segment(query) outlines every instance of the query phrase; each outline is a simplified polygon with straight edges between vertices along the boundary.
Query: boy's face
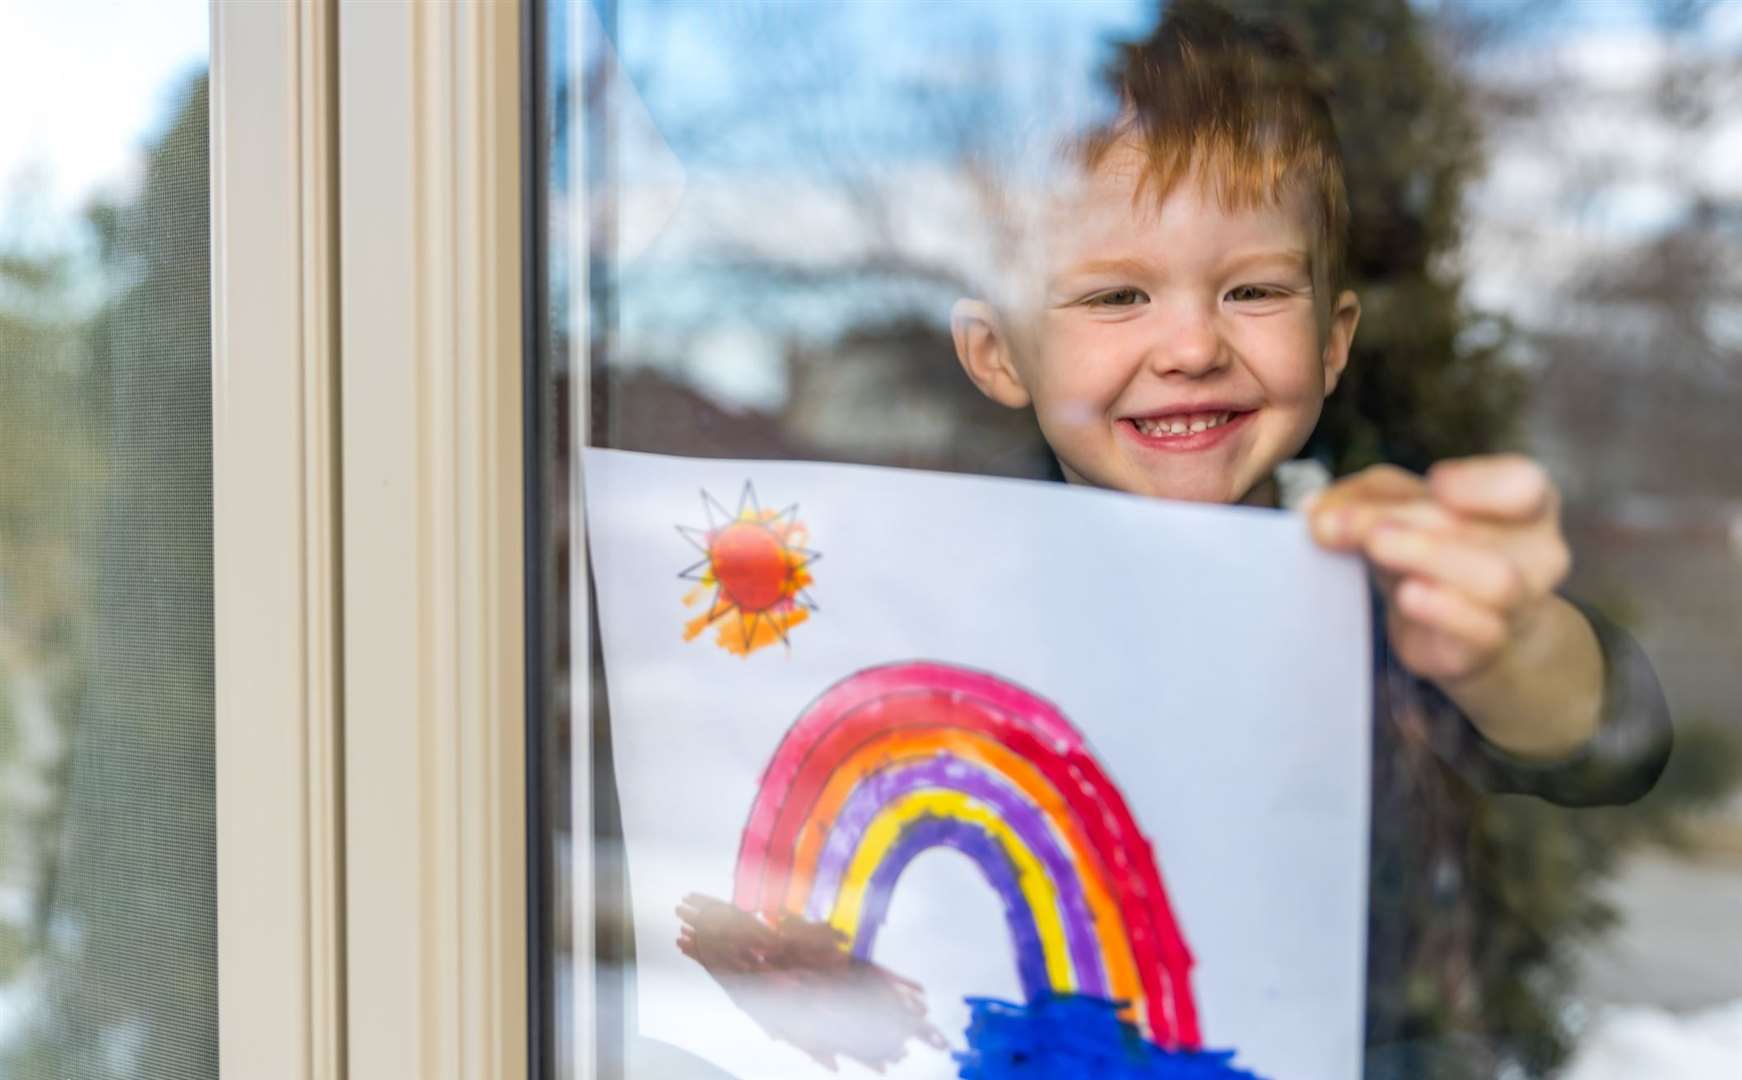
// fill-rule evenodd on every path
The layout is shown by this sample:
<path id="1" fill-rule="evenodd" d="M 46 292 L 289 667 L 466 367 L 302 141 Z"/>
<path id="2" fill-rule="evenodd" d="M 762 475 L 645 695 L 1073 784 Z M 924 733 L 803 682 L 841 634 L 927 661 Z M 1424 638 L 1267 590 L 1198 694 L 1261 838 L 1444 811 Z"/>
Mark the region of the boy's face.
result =
<path id="1" fill-rule="evenodd" d="M 1229 212 L 1191 178 L 1183 181 L 1159 204 L 1147 194 L 1133 199 L 1138 170 L 1137 151 L 1119 148 L 1054 212 L 1043 303 L 1020 330 L 991 320 L 978 338 L 957 320 L 958 353 L 981 389 L 1009 405 L 1033 404 L 1043 434 L 1072 481 L 1160 497 L 1229 503 L 1246 499 L 1305 443 L 1344 364 L 1359 310 L 1352 293 L 1338 298 L 1323 329 L 1315 304 L 1306 216 L 1291 205 Z M 1000 362 L 1007 379 L 985 378 L 987 361 Z"/>

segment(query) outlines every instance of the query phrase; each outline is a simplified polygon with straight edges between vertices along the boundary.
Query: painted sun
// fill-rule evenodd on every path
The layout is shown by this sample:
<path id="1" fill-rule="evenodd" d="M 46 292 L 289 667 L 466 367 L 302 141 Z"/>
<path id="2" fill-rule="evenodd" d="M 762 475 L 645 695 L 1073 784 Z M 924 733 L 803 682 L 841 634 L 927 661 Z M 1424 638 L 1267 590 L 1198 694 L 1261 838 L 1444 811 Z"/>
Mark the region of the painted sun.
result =
<path id="1" fill-rule="evenodd" d="M 788 632 L 817 609 L 806 590 L 813 580 L 808 569 L 820 556 L 803 546 L 808 537 L 804 525 L 797 519 L 797 503 L 780 511 L 762 509 L 752 485 L 746 481 L 735 512 L 729 511 L 705 491 L 701 492 L 706 528 L 678 526 L 678 531 L 703 557 L 680 573 L 679 578 L 696 583 L 683 599 L 686 606 L 708 605 L 685 625 L 684 640 L 693 640 L 713 626 L 717 645 L 741 657 L 778 642 L 790 646 Z"/>

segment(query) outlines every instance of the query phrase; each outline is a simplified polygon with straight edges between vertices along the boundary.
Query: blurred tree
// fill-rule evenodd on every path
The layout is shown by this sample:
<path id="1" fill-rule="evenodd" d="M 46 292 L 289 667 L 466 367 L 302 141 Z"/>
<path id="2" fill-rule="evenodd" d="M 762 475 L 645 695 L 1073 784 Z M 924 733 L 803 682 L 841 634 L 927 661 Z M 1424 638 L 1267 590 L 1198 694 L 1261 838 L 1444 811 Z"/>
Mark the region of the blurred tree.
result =
<path id="1" fill-rule="evenodd" d="M 54 873 L 58 821 L 64 800 L 65 716 L 78 705 L 85 661 L 81 631 L 87 591 L 81 564 L 68 551 L 93 535 L 105 465 L 101 433 L 79 422 L 85 389 L 78 364 L 81 327 L 66 301 L 68 259 L 10 237 L 0 257 L 0 401 L 6 404 L 6 422 L 0 425 L 0 888 L 18 896 L 39 897 Z M 0 915 L 0 988 L 15 979 L 30 980 L 43 929 L 35 904 Z M 8 209 L 13 220 L 32 211 L 27 202 Z"/>
<path id="2" fill-rule="evenodd" d="M 1483 165 L 1482 133 L 1461 77 L 1439 52 L 1432 24 L 1410 0 L 1250 0 L 1230 6 L 1248 15 L 1286 26 L 1316 64 L 1328 88 L 1345 157 L 1350 203 L 1349 285 L 1362 297 L 1363 315 L 1347 372 L 1308 448 L 1341 473 L 1383 460 L 1419 470 L 1441 458 L 1492 450 L 1511 435 L 1524 401 L 1524 379 L 1503 357 L 1511 332 L 1505 320 L 1471 309 L 1451 260 L 1461 241 L 1466 186 Z"/>
<path id="3" fill-rule="evenodd" d="M 636 22 L 622 70 L 589 69 L 590 99 L 612 123 L 595 118 L 590 130 L 616 136 L 589 159 L 622 163 L 616 186 L 595 176 L 593 238 L 613 254 L 593 268 L 593 331 L 610 339 L 594 353 L 593 432 L 604 443 L 682 453 L 755 454 L 767 440 L 738 423 L 710 438 L 677 424 L 640 427 L 635 418 L 670 407 L 699 372 L 697 338 L 729 313 L 764 335 L 789 395 L 756 415 L 794 457 L 1041 477 L 1053 468 L 1029 416 L 988 404 L 959 373 L 948 326 L 949 304 L 973 291 L 987 267 L 1001 265 L 1002 217 L 994 204 L 1004 193 L 989 166 L 1072 77 L 1023 63 L 1024 19 L 1007 23 L 968 9 L 948 13 L 916 3 L 887 11 L 927 36 L 973 27 L 975 48 L 908 55 L 896 61 L 874 31 L 886 9 L 860 4 L 793 6 L 755 0 L 727 5 L 674 0 Z M 631 206 L 639 192 L 625 177 L 655 174 L 668 151 L 688 173 L 684 216 L 669 228 L 682 258 L 662 260 L 660 252 L 623 254 L 615 237 L 616 218 L 632 224 L 650 215 Z M 695 32 L 712 36 L 735 58 L 718 85 L 677 63 L 682 39 Z M 1067 22 L 1073 16 L 1063 9 L 1023 14 Z M 837 412 L 851 405 L 857 418 L 841 424 Z M 894 423 L 865 423 L 865 416 L 893 417 Z"/>
<path id="4" fill-rule="evenodd" d="M 41 428 L 33 445 L 17 446 L 4 427 L 6 487 L 0 500 L 0 539 L 8 553 L 0 588 L 13 585 L 13 539 L 22 529 L 47 528 L 52 560 L 82 579 L 62 600 L 79 663 L 71 694 L 55 706 L 71 722 L 64 804 L 57 819 L 41 827 L 57 855 L 35 898 L 33 980 L 22 1033 L 0 1058 L 0 1074 L 29 1080 L 217 1077 L 211 557 L 210 267 L 206 80 L 193 80 L 165 132 L 148 149 L 142 189 L 131 204 L 94 210 L 91 219 L 109 298 L 66 343 L 66 363 L 56 363 L 42 340 L 25 340 L 0 374 L 18 373 L 34 400 L 7 399 L 6 416 Z M 67 522 L 68 491 L 93 503 L 89 526 Z M 9 607 L 3 621 L 9 632 L 21 625 Z"/>

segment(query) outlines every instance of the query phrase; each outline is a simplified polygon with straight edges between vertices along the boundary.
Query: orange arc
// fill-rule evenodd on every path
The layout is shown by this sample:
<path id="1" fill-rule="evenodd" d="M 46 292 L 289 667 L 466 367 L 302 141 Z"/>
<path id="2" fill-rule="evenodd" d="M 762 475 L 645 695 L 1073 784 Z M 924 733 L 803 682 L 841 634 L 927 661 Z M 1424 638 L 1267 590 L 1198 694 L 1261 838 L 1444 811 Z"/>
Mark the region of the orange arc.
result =
<path id="1" fill-rule="evenodd" d="M 1101 861 L 1060 793 L 1030 762 L 988 736 L 960 728 L 909 728 L 890 731 L 863 742 L 834 770 L 815 802 L 796 841 L 784 908 L 789 912 L 804 914 L 819 859 L 833 822 L 853 790 L 868 775 L 903 762 L 948 754 L 977 762 L 1016 786 L 1041 809 L 1070 849 L 1073 863 L 1082 868 L 1085 898 L 1102 937 L 1101 951 L 1110 990 L 1115 998 L 1135 1008 L 1143 999 L 1143 990 L 1118 904 L 1106 887 Z"/>

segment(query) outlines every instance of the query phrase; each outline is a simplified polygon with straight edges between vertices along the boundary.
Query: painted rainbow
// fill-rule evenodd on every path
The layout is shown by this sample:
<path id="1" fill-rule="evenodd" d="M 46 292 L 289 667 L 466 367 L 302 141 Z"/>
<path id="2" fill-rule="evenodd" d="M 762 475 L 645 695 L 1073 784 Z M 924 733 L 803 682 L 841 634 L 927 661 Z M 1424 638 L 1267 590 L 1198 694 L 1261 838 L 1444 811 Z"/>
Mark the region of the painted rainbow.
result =
<path id="1" fill-rule="evenodd" d="M 902 871 L 923 851 L 951 847 L 973 860 L 1002 899 L 1024 993 L 1031 1002 L 1050 995 L 1078 995 L 1126 1003 L 1121 1013 L 1155 1045 L 1194 1052 L 1202 1045 L 1190 981 L 1191 955 L 1171 913 L 1156 861 L 1122 797 L 1065 717 L 1047 701 L 990 674 L 936 663 L 912 662 L 865 670 L 833 686 L 801 715 L 770 760 L 744 832 L 735 874 L 735 905 L 773 922 L 789 915 L 828 923 L 841 933 L 856 957 L 869 960 Z"/>

